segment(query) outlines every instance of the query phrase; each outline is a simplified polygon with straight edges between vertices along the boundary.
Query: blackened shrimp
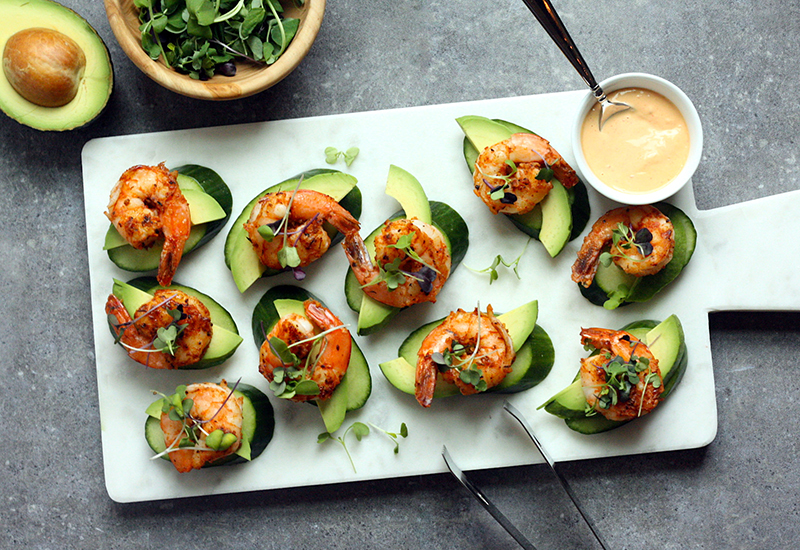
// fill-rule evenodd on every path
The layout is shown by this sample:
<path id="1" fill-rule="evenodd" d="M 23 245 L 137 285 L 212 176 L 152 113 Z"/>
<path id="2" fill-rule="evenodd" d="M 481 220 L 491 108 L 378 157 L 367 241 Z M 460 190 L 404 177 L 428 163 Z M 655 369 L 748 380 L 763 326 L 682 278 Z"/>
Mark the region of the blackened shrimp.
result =
<path id="1" fill-rule="evenodd" d="M 478 157 L 473 175 L 474 191 L 494 213 L 523 214 L 532 210 L 536 204 L 542 201 L 552 188 L 552 183 L 546 178 L 539 179 L 541 170 L 548 168 L 552 169 L 554 175 L 565 188 L 573 187 L 578 181 L 577 174 L 547 140 L 534 134 L 516 133 L 506 140 L 486 148 Z"/>
<path id="2" fill-rule="evenodd" d="M 357 233 L 360 227 L 359 223 L 349 212 L 330 196 L 311 190 L 300 189 L 295 191 L 287 191 L 267 194 L 258 201 L 244 227 L 252 244 L 262 263 L 269 268 L 279 270 L 286 268 L 287 264 L 279 259 L 279 252 L 286 247 L 294 247 L 299 257 L 299 265 L 294 267 L 303 267 L 320 258 L 328 249 L 332 240 L 322 224 L 326 221 L 343 234 Z M 267 226 L 269 231 L 260 228 Z"/>
<path id="3" fill-rule="evenodd" d="M 418 353 L 415 383 L 415 397 L 423 407 L 431 407 L 437 376 L 440 371 L 445 381 L 455 384 L 463 395 L 469 395 L 484 391 L 499 384 L 511 370 L 511 366 L 516 357 L 513 344 L 504 324 L 494 316 L 492 307 L 488 305 L 486 313 L 480 312 L 477 307 L 472 313 L 459 309 L 453 312 L 423 340 Z"/>
<path id="4" fill-rule="evenodd" d="M 240 448 L 242 439 L 243 413 L 243 398 L 235 396 L 224 380 L 220 384 L 208 383 L 191 384 L 185 388 L 185 399 L 190 399 L 192 404 L 190 410 L 171 415 L 167 412 L 162 412 L 160 424 L 167 450 L 168 457 L 177 470 L 182 473 L 201 468 L 205 465 L 234 453 Z"/>
<path id="5" fill-rule="evenodd" d="M 657 273 L 669 263 L 673 256 L 675 242 L 673 225 L 670 219 L 652 205 L 618 207 L 603 215 L 594 225 L 584 240 L 572 269 L 572 280 L 586 287 L 591 286 L 602 253 L 607 246 L 611 244 L 609 252 L 614 263 L 627 273 L 636 276 L 645 276 Z"/>
<path id="6" fill-rule="evenodd" d="M 438 228 L 417 219 L 400 219 L 386 222 L 375 240 L 375 263 L 371 259 L 368 249 L 358 233 L 346 236 L 343 245 L 353 271 L 365 294 L 386 305 L 401 308 L 427 301 L 433 302 L 449 276 L 451 265 L 451 256 L 444 237 Z"/>
<path id="7" fill-rule="evenodd" d="M 594 410 L 610 420 L 619 421 L 629 420 L 651 412 L 658 405 L 660 396 L 664 389 L 658 362 L 646 345 L 628 332 L 599 328 L 590 328 L 581 330 L 581 340 L 584 345 L 589 345 L 599 352 L 581 360 L 580 377 L 584 395 L 589 406 Z"/>
<path id="8" fill-rule="evenodd" d="M 136 249 L 148 249 L 163 237 L 163 244 L 157 276 L 158 282 L 163 286 L 169 286 L 181 260 L 185 244 L 191 229 L 191 218 L 189 206 L 177 183 L 177 172 L 170 172 L 162 162 L 157 166 L 135 166 L 125 171 L 111 191 L 109 204 L 105 214 L 123 238 Z"/>
<path id="9" fill-rule="evenodd" d="M 105 312 L 116 320 L 111 325 L 119 341 L 132 359 L 148 367 L 159 369 L 176 369 L 197 363 L 202 358 L 209 346 L 213 333 L 213 329 L 208 309 L 200 300 L 179 290 L 171 289 L 159 289 L 154 294 L 153 299 L 139 307 L 132 318 L 119 298 L 113 294 L 108 296 Z M 168 329 L 172 326 L 175 333 L 171 346 L 155 345 L 160 339 L 164 343 L 157 331 L 162 328 Z"/>
<path id="10" fill-rule="evenodd" d="M 301 381 L 311 381 L 315 383 L 318 390 L 310 393 L 296 393 L 290 396 L 293 401 L 300 402 L 315 399 L 324 400 L 330 398 L 344 376 L 349 366 L 352 344 L 350 333 L 340 320 L 328 309 L 315 300 L 305 300 L 304 305 L 305 316 L 293 313 L 281 318 L 267 335 L 261 347 L 259 370 L 272 384 L 276 378 L 276 369 L 282 369 L 279 379 L 294 387 Z M 291 360 L 280 353 L 272 339 L 278 338 L 293 355 Z"/>

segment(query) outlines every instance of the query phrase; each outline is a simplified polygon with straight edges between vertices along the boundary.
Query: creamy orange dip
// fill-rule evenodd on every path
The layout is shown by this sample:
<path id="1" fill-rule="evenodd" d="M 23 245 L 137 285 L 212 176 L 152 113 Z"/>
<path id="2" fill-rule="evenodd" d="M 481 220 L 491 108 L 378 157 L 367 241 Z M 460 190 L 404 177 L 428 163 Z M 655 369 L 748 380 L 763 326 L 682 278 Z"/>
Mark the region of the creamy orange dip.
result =
<path id="1" fill-rule="evenodd" d="M 600 132 L 598 119 L 599 103 L 594 106 L 583 121 L 581 133 L 581 144 L 587 163 L 594 174 L 602 181 L 616 190 L 629 193 L 645 193 L 664 187 L 681 171 L 687 160 L 689 152 L 689 133 L 685 120 L 676 106 L 659 93 L 640 88 L 627 88 L 607 94 L 610 100 L 625 102 L 635 108 L 615 115 L 607 119 Z"/>

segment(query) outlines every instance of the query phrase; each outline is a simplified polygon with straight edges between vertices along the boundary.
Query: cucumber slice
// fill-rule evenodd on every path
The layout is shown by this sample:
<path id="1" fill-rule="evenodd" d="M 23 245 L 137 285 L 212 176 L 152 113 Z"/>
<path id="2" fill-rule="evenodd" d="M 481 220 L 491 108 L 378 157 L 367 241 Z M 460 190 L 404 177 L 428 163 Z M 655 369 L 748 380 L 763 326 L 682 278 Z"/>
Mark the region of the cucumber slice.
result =
<path id="1" fill-rule="evenodd" d="M 565 189 L 567 196 L 566 203 L 562 196 L 552 200 L 545 199 L 531 211 L 525 214 L 505 215 L 517 228 L 531 237 L 542 242 L 551 256 L 555 257 L 569 240 L 577 238 L 583 231 L 590 217 L 590 208 L 585 184 L 580 180 L 573 188 Z M 491 119 L 474 115 L 466 115 L 456 119 L 464 134 L 463 149 L 464 159 L 471 174 L 474 170 L 475 162 L 480 154 L 485 148 L 505 140 L 515 133 L 535 133 L 519 125 L 499 119 Z M 544 236 L 540 235 L 544 224 L 546 230 Z M 547 213 L 543 214 L 543 209 L 548 202 L 551 203 L 545 209 Z"/>
<path id="2" fill-rule="evenodd" d="M 199 299 L 209 311 L 213 329 L 212 338 L 208 348 L 199 362 L 179 368 L 183 370 L 204 369 L 220 365 L 232 356 L 242 341 L 235 322 L 229 312 L 211 297 L 193 288 L 174 283 L 168 287 L 161 287 L 154 277 L 141 277 L 132 280 L 127 283 L 114 279 L 112 293 L 120 299 L 131 316 L 134 317 L 136 310 L 142 305 L 153 299 L 154 291 L 161 288 L 168 288 L 180 290 Z"/>
<path id="3" fill-rule="evenodd" d="M 485 392 L 512 393 L 527 390 L 542 381 L 550 371 L 554 362 L 554 349 L 551 341 L 545 330 L 536 324 L 538 310 L 537 301 L 532 301 L 497 317 L 506 325 L 518 356 L 512 366 L 512 370 L 501 383 Z M 397 358 L 379 365 L 387 380 L 400 391 L 413 395 L 415 391 L 416 366 L 419 348 L 430 332 L 442 323 L 444 318 L 424 325 L 412 332 L 400 346 Z M 434 392 L 434 399 L 460 394 L 458 388 L 439 377 Z"/>
<path id="4" fill-rule="evenodd" d="M 357 343 L 353 338 L 351 355 L 346 374 L 329 399 L 324 401 L 312 401 L 319 406 L 328 432 L 332 433 L 340 427 L 346 413 L 363 407 L 371 394 L 372 382 L 368 363 Z M 305 289 L 291 285 L 282 285 L 269 289 L 259 301 L 254 310 L 251 324 L 255 343 L 260 350 L 266 335 L 280 318 L 291 310 L 304 315 L 303 302 L 308 299 L 320 300 Z"/>
<path id="5" fill-rule="evenodd" d="M 197 165 L 185 165 L 174 169 L 178 171 L 178 183 L 180 188 L 188 190 L 190 197 L 195 198 L 198 192 L 203 192 L 211 197 L 216 206 L 206 198 L 197 199 L 190 202 L 190 209 L 194 206 L 196 212 L 192 212 L 192 219 L 205 219 L 205 222 L 192 226 L 190 234 L 184 246 L 183 255 L 187 254 L 209 242 L 223 227 L 230 216 L 232 209 L 232 196 L 228 187 L 219 175 L 209 168 Z M 146 250 L 135 249 L 124 241 L 114 227 L 110 226 L 104 245 L 110 260 L 121 269 L 133 272 L 143 272 L 157 269 L 160 263 L 161 245 L 157 244 Z M 224 214 L 217 219 L 220 211 Z"/>
<path id="6" fill-rule="evenodd" d="M 344 291 L 348 305 L 351 309 L 359 314 L 357 326 L 357 335 L 368 335 L 378 332 L 389 323 L 394 316 L 401 310 L 378 302 L 367 296 L 362 289 L 352 270 L 348 269 L 345 279 Z M 436 201 L 428 201 L 431 223 L 442 232 L 451 256 L 451 274 L 464 258 L 469 247 L 469 229 L 463 218 L 447 204 Z M 381 231 L 383 224 L 372 231 L 364 241 L 370 255 L 374 257 L 374 240 Z M 407 213 L 401 210 L 391 215 L 388 220 L 394 220 L 407 217 Z M 417 205 L 416 210 L 420 212 L 421 208 Z"/>
<path id="7" fill-rule="evenodd" d="M 273 409 L 266 395 L 253 386 L 240 382 L 234 391 L 234 396 L 243 398 L 243 407 L 242 444 L 237 452 L 205 465 L 204 467 L 211 467 L 238 464 L 252 460 L 261 455 L 273 437 L 275 421 Z M 160 427 L 160 417 L 163 398 L 155 401 L 147 408 L 148 416 L 145 422 L 144 431 L 146 441 L 155 454 L 163 452 L 166 448 L 163 432 Z M 169 457 L 165 454 L 160 458 L 169 461 Z"/>
<path id="8" fill-rule="evenodd" d="M 647 344 L 654 356 L 658 359 L 662 377 L 664 390 L 661 396 L 662 401 L 670 395 L 685 373 L 688 362 L 688 357 L 683 328 L 677 316 L 672 315 L 660 323 L 653 321 L 638 321 L 627 325 L 621 329 L 630 332 Z M 549 413 L 564 419 L 568 427 L 582 434 L 596 434 L 618 427 L 630 421 L 611 421 L 600 415 L 586 416 L 585 412 L 586 404 L 580 380 L 578 376 L 570 385 L 556 394 L 540 407 Z"/>
<path id="9" fill-rule="evenodd" d="M 599 265 L 593 281 L 589 288 L 578 285 L 584 297 L 594 304 L 611 309 L 630 303 L 648 301 L 676 278 L 690 261 L 696 246 L 697 234 L 691 219 L 681 210 L 667 203 L 658 203 L 653 205 L 672 221 L 675 233 L 675 246 L 672 260 L 659 272 L 653 275 L 642 277 L 631 276 L 612 263 L 607 266 Z"/>
<path id="10" fill-rule="evenodd" d="M 357 181 L 353 176 L 334 170 L 326 169 L 316 169 L 301 173 L 294 177 L 272 186 L 258 194 L 244 208 L 231 227 L 226 240 L 224 252 L 226 266 L 230 269 L 239 291 L 243 292 L 260 278 L 275 275 L 283 271 L 270 269 L 263 265 L 248 238 L 243 225 L 249 218 L 254 207 L 263 196 L 269 193 L 295 190 L 301 178 L 304 178 L 299 188 L 313 190 L 330 196 L 336 200 L 358 220 L 361 213 L 362 203 L 360 190 L 356 187 Z M 333 227 L 326 223 L 325 227 L 331 237 L 333 243 L 339 241 L 342 237 Z"/>

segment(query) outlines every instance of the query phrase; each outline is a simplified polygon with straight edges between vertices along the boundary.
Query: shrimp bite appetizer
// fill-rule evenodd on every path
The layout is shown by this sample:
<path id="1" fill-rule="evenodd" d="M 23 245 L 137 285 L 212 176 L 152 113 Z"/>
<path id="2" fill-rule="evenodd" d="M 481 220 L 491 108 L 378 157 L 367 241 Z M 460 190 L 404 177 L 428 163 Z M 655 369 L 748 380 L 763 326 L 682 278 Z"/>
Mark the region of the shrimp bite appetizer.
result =
<path id="1" fill-rule="evenodd" d="M 317 298 L 302 288 L 289 285 L 282 285 L 268 289 L 254 310 L 252 324 L 254 339 L 260 350 L 259 371 L 270 383 L 270 389 L 276 397 L 298 403 L 312 402 L 318 406 L 327 431 L 331 434 L 341 426 L 347 412 L 363 407 L 371 393 L 372 383 L 369 368 L 366 359 L 345 325 Z"/>
<path id="2" fill-rule="evenodd" d="M 357 233 L 360 227 L 358 221 L 362 204 L 360 190 L 356 187 L 357 181 L 354 177 L 335 170 L 319 169 L 305 172 L 271 187 L 259 194 L 247 204 L 231 228 L 225 244 L 225 261 L 240 292 L 244 292 L 259 278 L 274 275 L 291 270 L 298 281 L 305 277 L 305 268 L 323 256 L 332 243 L 338 242 L 344 234 Z"/>
<path id="3" fill-rule="evenodd" d="M 200 468 L 240 463 L 254 459 L 262 453 L 272 438 L 274 430 L 274 416 L 272 407 L 267 397 L 255 387 L 239 382 L 231 387 L 223 380 L 219 383 L 204 382 L 178 386 L 172 395 L 162 395 L 148 407 L 145 425 L 145 437 L 156 458 L 168 459 L 178 472 L 186 473 Z"/>
<path id="4" fill-rule="evenodd" d="M 565 420 L 568 427 L 580 433 L 595 434 L 616 428 L 630 421 L 650 413 L 669 396 L 684 374 L 687 363 L 687 353 L 683 330 L 678 318 L 673 315 L 660 323 L 653 321 L 637 321 L 617 330 L 602 328 L 583 328 L 580 334 L 581 343 L 592 352 L 587 358 L 581 359 L 579 372 L 572 383 L 541 406 L 546 411 Z"/>
<path id="5" fill-rule="evenodd" d="M 653 205 L 619 207 L 604 214 L 593 226 L 584 240 L 572 269 L 572 279 L 577 283 L 583 295 L 593 303 L 609 309 L 614 309 L 624 304 L 649 300 L 677 277 L 688 263 L 695 249 L 697 234 L 692 222 L 680 209 L 665 203 Z"/>
<path id="6" fill-rule="evenodd" d="M 473 175 L 473 191 L 494 214 L 505 214 L 517 228 L 542 243 L 551 257 L 557 256 L 568 242 L 580 235 L 589 219 L 590 211 L 586 187 L 579 179 L 576 173 L 547 140 L 520 126 L 501 120 L 472 115 L 468 115 L 456 119 L 464 134 L 463 151 L 468 168 Z"/>
<path id="7" fill-rule="evenodd" d="M 198 165 L 185 165 L 169 171 L 162 162 L 156 166 L 135 166 L 125 171 L 112 189 L 106 215 L 111 224 L 106 235 L 104 247 L 113 263 L 125 271 L 140 272 L 156 270 L 159 283 L 163 286 L 169 286 L 183 256 L 211 240 L 225 224 L 231 213 L 232 198 L 228 185 L 212 170 Z"/>
<path id="8" fill-rule="evenodd" d="M 142 277 L 125 283 L 115 279 L 111 293 L 107 300 L 105 308 L 112 334 L 131 359 L 147 367 L 158 369 L 202 369 L 216 366 L 224 362 L 235 352 L 242 340 L 232 316 L 224 308 L 210 297 L 192 288 L 176 284 L 163 288 L 154 278 Z"/>
<path id="9" fill-rule="evenodd" d="M 349 307 L 359 314 L 357 331 L 359 335 L 371 334 L 381 329 L 403 308 L 423 302 L 434 302 L 453 270 L 463 259 L 469 244 L 468 228 L 462 217 L 445 203 L 429 201 L 418 180 L 408 172 L 396 166 L 390 166 L 385 192 L 397 200 L 402 207 L 364 240 L 357 232 L 346 236 L 343 245 L 351 267 L 345 279 L 345 292 Z"/>
<path id="10" fill-rule="evenodd" d="M 399 348 L 399 358 L 380 364 L 381 370 L 392 385 L 401 391 L 413 395 L 422 407 L 430 407 L 433 399 L 455 395 L 470 395 L 486 392 L 514 393 L 526 390 L 541 382 L 551 370 L 554 360 L 554 350 L 549 335 L 537 324 L 538 302 L 532 301 L 502 315 L 495 315 L 490 305 L 485 312 L 476 307 L 473 311 L 455 310 L 445 318 L 422 326 L 410 334 Z"/>

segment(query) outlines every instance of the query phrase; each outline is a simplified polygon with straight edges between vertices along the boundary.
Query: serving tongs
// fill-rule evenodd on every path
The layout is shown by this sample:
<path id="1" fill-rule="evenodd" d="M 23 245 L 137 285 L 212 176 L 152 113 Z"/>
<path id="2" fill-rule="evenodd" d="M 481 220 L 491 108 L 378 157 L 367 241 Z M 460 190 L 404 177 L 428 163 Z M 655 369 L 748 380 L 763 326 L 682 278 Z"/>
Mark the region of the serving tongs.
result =
<path id="1" fill-rule="evenodd" d="M 468 489 L 479 502 L 506 531 L 514 538 L 521 547 L 527 550 L 537 550 L 534 546 L 513 524 L 483 493 L 483 492 L 468 479 L 465 474 L 456 464 L 447 450 L 446 446 L 443 446 L 442 455 L 448 468 L 453 475 L 464 487 Z"/>
<path id="2" fill-rule="evenodd" d="M 599 128 L 601 132 L 604 124 L 610 117 L 633 108 L 627 103 L 609 100 L 604 92 L 593 76 L 592 73 L 554 8 L 549 0 L 522 0 L 589 87 L 600 105 L 599 120 Z"/>
<path id="3" fill-rule="evenodd" d="M 577 497 L 572 491 L 564 476 L 556 469 L 554 461 L 546 451 L 536 436 L 525 418 L 521 412 L 506 400 L 504 404 L 504 409 L 520 423 L 533 442 L 566 493 L 601 547 L 605 550 L 608 548 L 601 537 L 589 515 L 585 512 Z"/>

